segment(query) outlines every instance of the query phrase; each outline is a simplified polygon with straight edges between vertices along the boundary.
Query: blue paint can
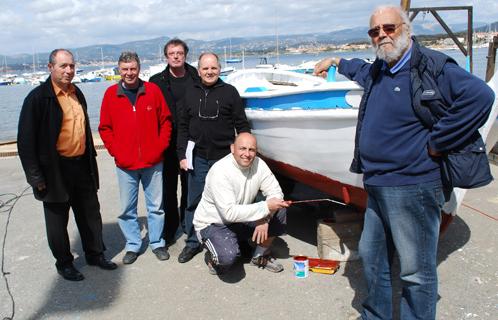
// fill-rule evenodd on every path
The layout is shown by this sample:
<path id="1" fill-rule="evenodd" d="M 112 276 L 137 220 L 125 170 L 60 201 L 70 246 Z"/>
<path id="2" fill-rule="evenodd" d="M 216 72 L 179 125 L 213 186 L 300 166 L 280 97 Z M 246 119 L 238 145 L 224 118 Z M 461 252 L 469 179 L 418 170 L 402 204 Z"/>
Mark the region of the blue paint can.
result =
<path id="1" fill-rule="evenodd" d="M 298 278 L 307 278 L 309 274 L 309 262 L 308 257 L 304 256 L 295 256 L 294 259 L 294 269 L 295 277 Z"/>

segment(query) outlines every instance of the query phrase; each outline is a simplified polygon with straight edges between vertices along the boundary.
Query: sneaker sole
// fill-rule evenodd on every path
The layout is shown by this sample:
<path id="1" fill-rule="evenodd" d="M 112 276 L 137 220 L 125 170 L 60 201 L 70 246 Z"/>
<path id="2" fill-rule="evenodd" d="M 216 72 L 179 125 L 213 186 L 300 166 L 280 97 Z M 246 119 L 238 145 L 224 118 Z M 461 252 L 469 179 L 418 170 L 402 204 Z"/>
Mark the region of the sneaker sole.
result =
<path id="1" fill-rule="evenodd" d="M 250 263 L 250 265 L 255 267 L 269 271 L 273 273 L 278 273 L 283 271 L 284 270 L 283 266 L 279 267 L 279 268 L 271 266 L 265 265 L 267 266 L 260 266 L 256 264 Z"/>

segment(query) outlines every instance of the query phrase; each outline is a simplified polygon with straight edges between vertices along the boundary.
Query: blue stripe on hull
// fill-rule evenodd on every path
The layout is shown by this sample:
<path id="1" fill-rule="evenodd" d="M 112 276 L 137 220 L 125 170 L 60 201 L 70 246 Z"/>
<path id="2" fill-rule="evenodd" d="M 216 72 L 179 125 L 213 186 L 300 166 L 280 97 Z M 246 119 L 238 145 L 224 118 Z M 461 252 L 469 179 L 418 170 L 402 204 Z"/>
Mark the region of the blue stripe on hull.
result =
<path id="1" fill-rule="evenodd" d="M 346 108 L 351 108 L 352 106 L 347 103 L 345 97 L 347 91 L 341 90 L 337 90 L 333 91 L 303 93 L 288 95 L 265 98 L 246 98 L 246 107 L 252 109 L 276 110 L 299 109 L 323 109 Z"/>

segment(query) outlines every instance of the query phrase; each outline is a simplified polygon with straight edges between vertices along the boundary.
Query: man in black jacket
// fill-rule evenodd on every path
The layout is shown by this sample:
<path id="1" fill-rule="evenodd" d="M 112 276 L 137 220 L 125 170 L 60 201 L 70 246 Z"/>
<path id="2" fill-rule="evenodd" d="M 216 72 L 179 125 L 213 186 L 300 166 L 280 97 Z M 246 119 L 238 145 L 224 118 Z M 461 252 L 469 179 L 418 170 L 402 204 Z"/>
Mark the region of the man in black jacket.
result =
<path id="1" fill-rule="evenodd" d="M 31 91 L 24 101 L 20 115 L 18 131 L 18 151 L 28 183 L 32 186 L 35 198 L 43 202 L 47 235 L 49 246 L 56 260 L 56 267 L 59 274 L 66 279 L 72 281 L 84 280 L 84 276 L 74 267 L 67 230 L 70 206 L 74 213 L 87 263 L 108 270 L 116 269 L 117 265 L 105 258 L 103 253 L 105 249 L 102 237 L 102 222 L 97 194 L 98 184 L 98 172 L 94 145 L 88 119 L 86 102 L 81 90 L 71 83 L 75 72 L 75 66 L 72 53 L 64 49 L 55 49 L 50 55 L 48 67 L 51 74 L 47 81 Z"/>
<path id="2" fill-rule="evenodd" d="M 163 94 L 173 116 L 173 123 L 170 146 L 166 150 L 164 154 L 163 173 L 163 197 L 165 209 L 165 221 L 163 235 L 164 239 L 169 243 L 173 241 L 180 222 L 183 230 L 186 234 L 184 218 L 187 199 L 187 174 L 184 170 L 179 170 L 179 161 L 176 152 L 176 146 L 178 117 L 185 93 L 186 88 L 200 81 L 197 70 L 192 66 L 185 62 L 189 49 L 186 43 L 179 39 L 175 38 L 168 41 L 164 47 L 164 53 L 168 64 L 163 71 L 152 76 L 149 81 L 159 86 Z M 180 220 L 178 213 L 178 203 L 177 196 L 178 178 L 179 174 L 181 183 Z"/>
<path id="3" fill-rule="evenodd" d="M 230 147 L 237 133 L 250 132 L 250 128 L 240 96 L 234 87 L 224 82 L 219 78 L 221 67 L 217 55 L 213 53 L 203 53 L 199 58 L 199 73 L 202 83 L 197 83 L 187 89 L 182 111 L 179 118 L 177 149 L 181 169 L 188 172 L 188 192 L 187 207 L 185 211 L 185 224 L 187 231 L 186 245 L 178 259 L 181 264 L 192 259 L 196 254 L 202 250 L 199 243 L 193 227 L 193 216 L 201 197 L 204 187 L 206 175 L 210 167 L 218 160 L 230 153 Z M 187 145 L 194 146 L 192 154 L 187 151 Z M 193 160 L 190 166 L 187 158 Z"/>

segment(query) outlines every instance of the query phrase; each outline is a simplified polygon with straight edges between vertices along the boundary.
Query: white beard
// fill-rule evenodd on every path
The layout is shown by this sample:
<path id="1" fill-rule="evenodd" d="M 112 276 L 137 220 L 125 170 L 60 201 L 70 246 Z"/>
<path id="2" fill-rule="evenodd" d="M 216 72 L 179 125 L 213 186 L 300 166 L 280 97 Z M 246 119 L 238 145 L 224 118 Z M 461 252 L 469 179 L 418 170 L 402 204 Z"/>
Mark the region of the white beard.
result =
<path id="1" fill-rule="evenodd" d="M 385 38 L 382 42 L 377 45 L 373 44 L 373 49 L 377 57 L 378 58 L 387 62 L 388 63 L 394 62 L 400 59 L 405 50 L 409 47 L 410 43 L 410 39 L 404 30 L 397 39 L 392 44 L 394 50 L 386 51 L 384 46 L 380 45 L 383 43 L 392 41 L 388 38 Z"/>

